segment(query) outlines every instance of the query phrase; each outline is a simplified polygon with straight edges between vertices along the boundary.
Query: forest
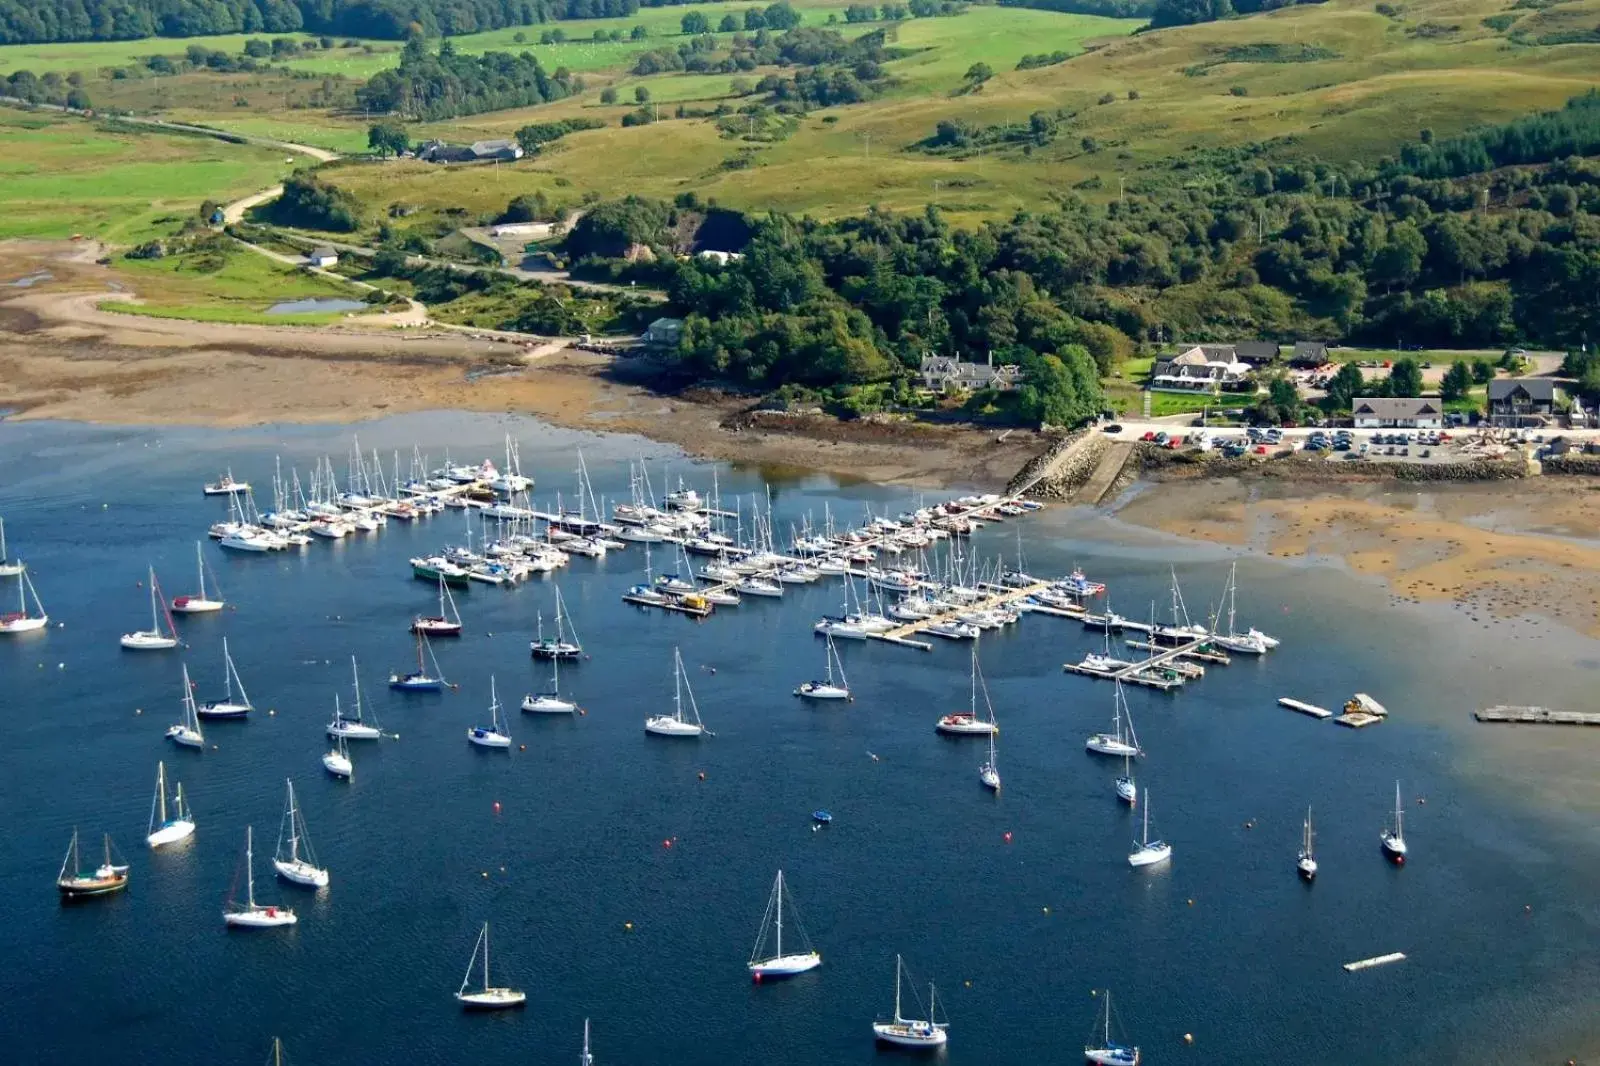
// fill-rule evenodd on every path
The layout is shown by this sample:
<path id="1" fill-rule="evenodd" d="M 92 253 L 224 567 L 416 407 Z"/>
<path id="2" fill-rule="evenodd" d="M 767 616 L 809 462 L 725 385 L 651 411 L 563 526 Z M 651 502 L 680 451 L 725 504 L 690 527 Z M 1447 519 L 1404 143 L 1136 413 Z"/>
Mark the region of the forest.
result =
<path id="1" fill-rule="evenodd" d="M 231 33 L 304 31 L 367 38 L 404 39 L 414 23 L 430 36 L 459 35 L 562 18 L 601 17 L 631 13 L 638 8 L 634 0 L 0 0 L 0 44 L 96 40 L 130 40 L 156 36 L 181 37 Z"/>
<path id="2" fill-rule="evenodd" d="M 436 53 L 429 53 L 419 37 L 412 37 L 402 51 L 399 67 L 376 74 L 356 93 L 359 104 L 373 111 L 426 121 L 444 119 L 490 111 L 530 106 L 564 98 L 581 89 L 581 82 L 563 68 L 548 74 L 535 56 L 526 52 L 516 55 L 499 52 L 470 55 L 458 54 L 449 40 L 442 41 Z"/>
<path id="3" fill-rule="evenodd" d="M 1408 348 L 1580 347 L 1600 337 L 1600 161 L 1565 155 L 1595 104 L 1584 96 L 1563 109 L 1456 139 L 1486 146 L 1477 171 L 1449 178 L 1419 178 L 1399 158 L 1369 168 L 1318 163 L 1236 164 L 1224 184 L 1155 189 L 1099 208 L 1067 192 L 1052 207 L 969 230 L 952 227 L 934 206 L 912 215 L 882 211 L 830 223 L 775 215 L 748 220 L 752 236 L 743 246 L 701 243 L 745 254 L 725 264 L 678 256 L 686 216 L 701 208 L 691 195 L 671 204 L 631 198 L 596 206 L 570 237 L 567 250 L 582 270 L 609 266 L 614 276 L 646 277 L 664 287 L 687 323 L 676 359 L 686 371 L 767 388 L 787 383 L 818 387 L 904 381 L 926 352 L 1021 363 L 1055 355 L 1077 394 L 1087 396 L 1068 356 L 1081 348 L 1102 374 L 1140 345 L 1178 340 L 1309 339 Z M 605 263 L 637 243 L 660 250 L 652 266 Z M 1496 169 L 1497 145 L 1537 145 L 1514 150 L 1532 165 Z"/>

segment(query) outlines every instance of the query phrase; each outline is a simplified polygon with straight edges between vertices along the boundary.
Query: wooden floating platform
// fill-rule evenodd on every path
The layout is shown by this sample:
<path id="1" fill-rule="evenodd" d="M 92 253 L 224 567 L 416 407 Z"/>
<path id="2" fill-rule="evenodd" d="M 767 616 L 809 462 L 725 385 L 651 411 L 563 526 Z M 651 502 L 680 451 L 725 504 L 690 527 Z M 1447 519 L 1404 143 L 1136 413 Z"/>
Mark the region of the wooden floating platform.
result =
<path id="1" fill-rule="evenodd" d="M 1600 726 L 1600 714 L 1592 713 L 1555 711 L 1547 708 L 1532 706 L 1516 706 L 1498 705 L 1475 712 L 1474 717 L 1480 722 L 1535 724 L 1590 725 Z"/>
<path id="2" fill-rule="evenodd" d="M 1400 951 L 1343 964 L 1343 968 L 1348 972 L 1356 972 L 1370 968 L 1389 964 L 1405 960 L 1407 956 Z"/>
<path id="3" fill-rule="evenodd" d="M 1177 657 L 1180 659 L 1211 663 L 1217 665 L 1231 665 L 1231 658 L 1225 654 L 1200 647 L 1184 651 Z M 1128 648 L 1155 653 L 1163 653 L 1171 650 L 1171 646 L 1129 639 L 1124 642 Z"/>
<path id="4" fill-rule="evenodd" d="M 1091 677 L 1110 680 L 1120 680 L 1124 683 L 1162 690 L 1169 690 L 1183 684 L 1182 678 L 1168 679 L 1137 672 L 1131 674 L 1125 670 L 1108 670 L 1085 666 L 1081 664 L 1068 663 L 1063 665 L 1063 671 Z"/>
<path id="5" fill-rule="evenodd" d="M 1362 728 L 1383 721 L 1383 716 L 1375 715 L 1359 711 L 1343 713 L 1334 719 L 1337 724 L 1351 728 Z"/>
<path id="6" fill-rule="evenodd" d="M 1334 713 L 1324 708 L 1288 697 L 1280 697 L 1277 702 L 1279 706 L 1320 719 L 1326 719 L 1332 717 Z"/>
<path id="7" fill-rule="evenodd" d="M 651 599 L 624 594 L 622 597 L 623 601 L 641 607 L 647 607 L 685 614 L 697 618 L 705 618 L 713 613 L 713 607 L 708 604 L 701 606 L 692 605 L 679 600 L 672 600 L 665 602 L 659 602 Z"/>
<path id="8" fill-rule="evenodd" d="M 1151 624 L 1125 619 L 1113 621 L 1106 615 L 1085 614 L 1082 617 L 1083 627 L 1102 631 L 1151 633 L 1154 628 Z"/>
<path id="9" fill-rule="evenodd" d="M 1014 605 L 1017 610 L 1030 613 L 1036 613 L 1065 618 L 1081 619 L 1085 612 L 1085 608 L 1079 606 L 1074 609 L 1063 608 L 1045 604 L 1036 603 L 1026 599 Z"/>
<path id="10" fill-rule="evenodd" d="M 869 639 L 873 639 L 925 651 L 931 651 L 933 646 L 930 642 L 911 639 L 893 632 L 873 633 L 868 634 Z"/>

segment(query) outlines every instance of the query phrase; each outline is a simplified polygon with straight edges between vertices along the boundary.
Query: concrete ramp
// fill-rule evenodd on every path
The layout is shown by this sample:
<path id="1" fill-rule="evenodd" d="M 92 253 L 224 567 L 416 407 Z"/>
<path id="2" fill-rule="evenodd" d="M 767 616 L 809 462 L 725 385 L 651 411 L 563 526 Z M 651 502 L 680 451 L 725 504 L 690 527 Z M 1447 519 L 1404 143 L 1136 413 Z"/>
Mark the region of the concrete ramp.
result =
<path id="1" fill-rule="evenodd" d="M 1118 480 L 1134 449 L 1134 443 L 1118 441 L 1111 444 L 1101 456 L 1098 464 L 1085 483 L 1073 496 L 1073 502 L 1093 506 L 1099 505 Z"/>

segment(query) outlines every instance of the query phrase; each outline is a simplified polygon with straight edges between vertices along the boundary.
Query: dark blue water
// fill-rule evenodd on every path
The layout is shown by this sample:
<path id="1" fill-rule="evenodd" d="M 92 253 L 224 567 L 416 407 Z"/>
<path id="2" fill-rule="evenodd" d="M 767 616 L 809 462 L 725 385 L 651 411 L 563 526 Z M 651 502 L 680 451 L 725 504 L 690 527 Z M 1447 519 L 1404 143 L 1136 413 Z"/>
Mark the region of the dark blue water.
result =
<path id="1" fill-rule="evenodd" d="M 275 454 L 304 471 L 323 453 L 343 469 L 347 430 L 133 430 L 0 423 L 0 512 L 58 627 L 38 640 L 0 642 L 0 954 L 8 976 L 0 1016 L 10 1061 L 62 1062 L 115 1052 L 121 1062 L 258 1062 L 278 1034 L 296 1063 L 571 1061 L 588 1015 L 600 1063 L 874 1062 L 869 1022 L 890 1008 L 896 951 L 921 982 L 936 980 L 951 1023 L 950 1062 L 1074 1062 L 1098 1012 L 1090 989 L 1112 986 L 1122 1024 L 1150 1061 L 1334 1063 L 1560 1061 L 1597 1045 L 1600 841 L 1589 808 L 1554 806 L 1479 770 L 1494 739 L 1455 724 L 1471 707 L 1533 688 L 1582 693 L 1572 648 L 1521 644 L 1514 658 L 1331 572 L 1242 564 L 1241 610 L 1285 643 L 1263 662 L 1241 661 L 1176 695 L 1130 692 L 1157 829 L 1177 848 L 1171 869 L 1132 872 L 1124 860 L 1137 826 L 1110 791 L 1117 766 L 1085 754 L 1082 737 L 1110 723 L 1111 689 L 1059 671 L 1098 640 L 1067 621 L 1037 616 L 983 642 L 983 665 L 1001 722 L 1002 797 L 979 787 L 980 744 L 936 737 L 933 718 L 967 703 L 967 648 L 841 647 L 856 699 L 848 708 L 807 709 L 788 693 L 823 666 L 809 623 L 838 604 L 836 582 L 723 611 L 704 623 L 629 608 L 617 598 L 643 566 L 637 547 L 556 575 L 592 659 L 562 674 L 589 714 L 569 721 L 512 715 L 510 756 L 469 748 L 463 731 L 485 717 L 491 673 L 508 707 L 546 678 L 526 653 L 536 610 L 553 611 L 551 582 L 460 595 L 468 636 L 436 648 L 459 693 L 391 695 L 381 679 L 412 660 L 406 621 L 434 598 L 404 564 L 417 550 L 461 539 L 461 514 L 266 558 L 205 551 L 234 610 L 181 622 L 187 652 L 124 654 L 116 635 L 147 623 L 144 567 L 154 563 L 169 595 L 191 590 L 194 542 L 226 506 L 198 491 L 225 466 L 265 487 Z M 1226 573 L 1217 555 L 1134 540 L 1083 517 L 1056 512 L 1022 522 L 1029 569 L 1057 574 L 1080 562 L 1133 614 L 1165 594 L 1172 557 L 1194 608 L 1217 596 Z M 542 500 L 573 485 L 574 443 L 582 443 L 598 492 L 625 494 L 628 458 L 654 453 L 653 472 L 708 488 L 712 471 L 642 441 L 567 434 L 519 423 L 523 461 Z M 825 966 L 789 984 L 752 987 L 743 970 L 778 866 Z M 171 750 L 160 733 L 178 715 L 180 661 L 208 694 L 220 686 L 224 634 L 259 709 L 248 724 L 207 724 L 214 752 Z M 432 415 L 362 427 L 364 447 L 423 446 L 436 459 L 500 458 L 501 421 Z M 134 867 L 123 896 L 63 909 L 51 883 L 74 825 L 91 841 L 108 830 Z M 380 718 L 401 740 L 355 746 L 356 781 L 335 783 L 319 766 L 333 694 L 347 692 L 353 652 Z M 294 778 L 331 891 L 309 895 L 268 877 L 287 775 Z M 299 909 L 293 931 L 225 933 L 220 913 L 238 870 L 245 824 L 256 826 L 258 896 Z M 530 993 L 524 1012 L 463 1017 L 452 1000 L 481 921 L 492 921 L 496 977 Z M 840 518 L 914 502 L 911 492 L 810 480 L 774 486 L 779 530 L 828 501 Z M 158 758 L 191 797 L 200 828 L 186 850 L 151 855 L 142 845 Z M 681 645 L 705 721 L 718 735 L 696 743 L 646 738 L 641 720 L 670 707 L 672 647 Z M 1279 694 L 1332 704 L 1361 688 L 1396 711 L 1390 723 L 1357 733 L 1275 709 Z M 1396 777 L 1404 779 L 1412 863 L 1395 871 L 1377 849 Z M 1308 889 L 1293 874 L 1300 817 L 1315 804 L 1323 875 Z M 1339 964 L 1397 949 L 1408 962 L 1351 976 Z M 760 490 L 757 473 L 720 468 L 724 496 Z M 1014 525 L 975 538 L 985 553 L 1015 553 Z M 832 809 L 833 827 L 813 833 L 809 811 Z M 1573 731 L 1559 742 L 1568 751 L 1600 739 Z"/>

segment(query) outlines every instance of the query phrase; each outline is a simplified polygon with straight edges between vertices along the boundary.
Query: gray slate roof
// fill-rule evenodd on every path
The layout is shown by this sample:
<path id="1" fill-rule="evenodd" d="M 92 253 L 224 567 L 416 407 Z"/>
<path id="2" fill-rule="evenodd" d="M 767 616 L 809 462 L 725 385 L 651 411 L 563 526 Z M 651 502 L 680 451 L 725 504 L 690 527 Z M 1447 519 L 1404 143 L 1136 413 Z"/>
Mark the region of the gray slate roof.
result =
<path id="1" fill-rule="evenodd" d="M 1488 383 L 1487 394 L 1490 401 L 1507 400 L 1518 387 L 1524 390 L 1532 401 L 1550 403 L 1554 401 L 1556 384 L 1551 378 L 1509 378 L 1492 380 Z"/>

